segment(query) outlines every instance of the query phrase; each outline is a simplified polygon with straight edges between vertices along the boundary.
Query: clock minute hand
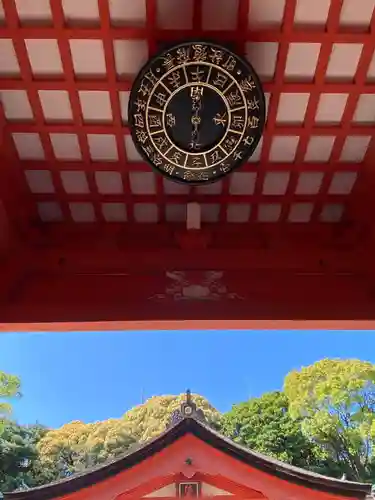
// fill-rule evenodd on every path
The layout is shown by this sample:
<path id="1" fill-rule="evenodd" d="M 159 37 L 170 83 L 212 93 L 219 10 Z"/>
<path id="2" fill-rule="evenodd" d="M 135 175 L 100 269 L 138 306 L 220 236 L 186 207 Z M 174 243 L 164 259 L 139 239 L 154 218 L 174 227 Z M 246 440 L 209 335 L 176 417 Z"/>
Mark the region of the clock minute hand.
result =
<path id="1" fill-rule="evenodd" d="M 196 86 L 198 87 L 191 87 L 192 110 L 193 111 L 191 119 L 192 127 L 191 141 L 190 145 L 192 149 L 196 149 L 198 143 L 199 135 L 199 127 L 201 120 L 200 113 L 202 106 L 201 100 L 203 93 L 203 87 Z"/>

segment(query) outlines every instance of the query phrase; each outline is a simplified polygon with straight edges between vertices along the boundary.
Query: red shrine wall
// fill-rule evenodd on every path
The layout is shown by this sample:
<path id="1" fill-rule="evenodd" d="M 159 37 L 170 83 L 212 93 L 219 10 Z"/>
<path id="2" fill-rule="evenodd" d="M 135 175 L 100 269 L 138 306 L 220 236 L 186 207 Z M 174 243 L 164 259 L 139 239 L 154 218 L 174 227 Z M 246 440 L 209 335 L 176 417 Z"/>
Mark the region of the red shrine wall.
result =
<path id="1" fill-rule="evenodd" d="M 177 481 L 181 477 L 185 481 L 200 480 L 212 486 L 206 490 L 213 494 L 216 486 L 221 491 L 216 500 L 223 500 L 229 496 L 234 496 L 233 500 L 251 500 L 261 498 L 272 500 L 343 500 L 348 498 L 305 488 L 301 486 L 284 481 L 242 463 L 213 448 L 192 435 L 187 435 L 160 452 L 137 465 L 111 478 L 71 494 L 58 498 L 66 500 L 138 500 L 142 498 L 153 498 L 157 497 L 161 500 L 166 500 L 167 497 L 158 496 L 157 490 Z M 186 458 L 191 458 L 191 465 L 186 464 Z"/>
<path id="2" fill-rule="evenodd" d="M 150 321 L 149 328 L 153 328 L 152 321 L 185 320 L 216 321 L 233 320 L 352 320 L 373 320 L 375 316 L 375 306 L 370 292 L 370 284 L 360 276 L 344 275 L 332 276 L 324 274 L 284 273 L 210 270 L 206 271 L 172 270 L 155 273 L 140 273 L 91 275 L 79 274 L 66 275 L 52 274 L 29 274 L 10 282 L 9 294 L 10 300 L 0 305 L 0 322 L 8 323 L 10 329 L 14 323 L 27 322 L 51 322 Z"/>
<path id="3" fill-rule="evenodd" d="M 375 328 L 375 271 L 372 246 L 358 245 L 343 233 L 320 232 L 249 232 L 223 231 L 212 234 L 212 246 L 194 248 L 180 247 L 167 228 L 118 234 L 70 233 L 47 231 L 44 238 L 37 238 L 32 245 L 24 243 L 16 245 L 11 236 L 7 236 L 7 221 L 0 219 L 0 240 L 0 331 L 104 329 L 213 328 Z M 1 257 L 1 248 L 8 255 L 7 259 Z M 187 322 L 183 324 L 167 324 L 176 321 Z"/>

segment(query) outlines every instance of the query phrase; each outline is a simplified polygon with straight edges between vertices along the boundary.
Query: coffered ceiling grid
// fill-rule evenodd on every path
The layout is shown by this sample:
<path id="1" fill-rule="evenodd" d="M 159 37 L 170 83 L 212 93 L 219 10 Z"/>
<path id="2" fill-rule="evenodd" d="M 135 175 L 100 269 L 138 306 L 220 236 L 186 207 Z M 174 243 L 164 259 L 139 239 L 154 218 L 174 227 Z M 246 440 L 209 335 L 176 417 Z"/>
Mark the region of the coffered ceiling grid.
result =
<path id="1" fill-rule="evenodd" d="M 310 0 L 135 0 L 129 3 L 116 0 L 47 1 L 4 0 L 0 14 L 0 91 L 6 122 L 2 150 L 23 174 L 16 182 L 23 182 L 42 219 L 46 221 L 62 220 L 70 222 L 171 222 L 184 220 L 186 203 L 197 200 L 202 206 L 203 220 L 209 222 L 338 222 L 349 215 L 344 211 L 351 202 L 362 169 L 370 160 L 374 135 L 375 109 L 375 31 L 374 0 L 316 0 L 313 7 Z M 162 44 L 193 37 L 205 37 L 231 44 L 252 63 L 263 81 L 268 103 L 266 131 L 260 146 L 248 163 L 236 173 L 213 185 L 193 189 L 173 184 L 156 175 L 140 159 L 129 134 L 126 107 L 132 80 L 142 65 Z"/>

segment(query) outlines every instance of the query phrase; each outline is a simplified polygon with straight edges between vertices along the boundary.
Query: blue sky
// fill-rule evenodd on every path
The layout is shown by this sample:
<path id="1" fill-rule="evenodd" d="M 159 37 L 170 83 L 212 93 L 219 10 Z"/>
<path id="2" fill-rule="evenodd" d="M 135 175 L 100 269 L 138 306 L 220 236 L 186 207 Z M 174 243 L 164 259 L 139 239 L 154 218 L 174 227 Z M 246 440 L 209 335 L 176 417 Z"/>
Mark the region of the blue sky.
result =
<path id="1" fill-rule="evenodd" d="M 119 416 L 151 395 L 176 394 L 183 392 L 188 388 L 207 397 L 214 406 L 221 411 L 229 410 L 232 404 L 282 387 L 283 379 L 290 370 L 305 366 L 325 357 L 356 358 L 375 362 L 375 332 L 359 332 L 253 331 L 249 332 L 229 331 L 212 331 L 130 332 L 45 333 L 0 334 L 0 370 L 18 375 L 21 379 L 23 397 L 14 403 L 14 418 L 21 424 L 39 422 L 54 428 L 72 420 L 93 421 Z"/>

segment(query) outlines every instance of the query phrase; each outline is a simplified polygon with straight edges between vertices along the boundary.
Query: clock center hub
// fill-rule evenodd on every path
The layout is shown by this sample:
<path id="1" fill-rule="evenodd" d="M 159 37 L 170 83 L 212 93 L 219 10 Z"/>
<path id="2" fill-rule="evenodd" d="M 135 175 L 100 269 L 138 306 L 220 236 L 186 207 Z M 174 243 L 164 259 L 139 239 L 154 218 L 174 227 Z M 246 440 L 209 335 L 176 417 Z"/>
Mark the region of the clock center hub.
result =
<path id="1" fill-rule="evenodd" d="M 217 90 L 205 85 L 187 85 L 173 94 L 166 106 L 164 116 L 164 125 L 169 139 L 181 149 L 189 153 L 200 153 L 210 150 L 219 144 L 225 135 L 228 127 L 229 119 L 228 121 L 229 114 L 227 106 L 223 97 Z M 171 116 L 175 117 L 175 126 L 168 126 L 168 120 Z"/>

